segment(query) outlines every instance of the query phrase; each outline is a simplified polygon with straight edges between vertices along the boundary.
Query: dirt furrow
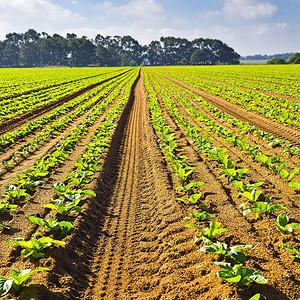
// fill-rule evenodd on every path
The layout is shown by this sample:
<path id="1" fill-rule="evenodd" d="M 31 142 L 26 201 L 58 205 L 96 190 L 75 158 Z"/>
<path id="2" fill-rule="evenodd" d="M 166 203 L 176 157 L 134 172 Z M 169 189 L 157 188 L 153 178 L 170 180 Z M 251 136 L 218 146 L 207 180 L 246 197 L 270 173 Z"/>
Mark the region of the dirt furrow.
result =
<path id="1" fill-rule="evenodd" d="M 202 97 L 221 110 L 240 120 L 244 122 L 248 122 L 249 124 L 254 126 L 277 137 L 285 139 L 291 142 L 295 146 L 300 147 L 300 135 L 299 130 L 281 124 L 273 121 L 261 115 L 259 115 L 254 112 L 245 110 L 240 106 L 226 100 L 190 86 L 178 80 L 161 73 L 158 73 L 162 76 L 183 87 L 192 91 Z"/>

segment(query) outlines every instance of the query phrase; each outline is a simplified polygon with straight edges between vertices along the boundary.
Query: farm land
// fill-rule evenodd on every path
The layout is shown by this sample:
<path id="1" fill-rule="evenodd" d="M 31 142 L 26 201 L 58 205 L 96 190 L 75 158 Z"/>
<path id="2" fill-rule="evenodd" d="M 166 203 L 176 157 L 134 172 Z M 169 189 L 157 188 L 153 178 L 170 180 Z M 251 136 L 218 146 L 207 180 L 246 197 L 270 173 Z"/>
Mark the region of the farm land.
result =
<path id="1" fill-rule="evenodd" d="M 300 299 L 300 207 L 300 90 L 299 67 L 295 65 L 253 66 L 235 66 L 96 68 L 0 69 L 0 294 L 2 299 L 209 299 L 215 300 Z"/>

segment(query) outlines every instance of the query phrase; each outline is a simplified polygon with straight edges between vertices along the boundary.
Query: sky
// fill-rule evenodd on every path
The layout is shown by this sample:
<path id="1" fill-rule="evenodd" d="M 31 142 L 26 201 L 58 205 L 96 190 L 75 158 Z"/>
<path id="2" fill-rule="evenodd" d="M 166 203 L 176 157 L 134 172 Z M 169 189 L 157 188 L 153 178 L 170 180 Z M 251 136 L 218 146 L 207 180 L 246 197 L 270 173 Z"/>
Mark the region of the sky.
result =
<path id="1" fill-rule="evenodd" d="M 57 33 L 65 37 L 67 33 L 75 33 L 78 37 L 86 36 L 92 40 L 98 33 L 104 36 L 125 35 L 130 35 L 142 45 L 146 45 L 154 40 L 158 40 L 163 36 L 171 36 L 184 38 L 191 40 L 198 38 L 206 38 L 219 39 L 231 47 L 242 56 L 258 54 L 273 54 L 291 52 L 300 52 L 300 0 L 118 0 L 97 1 L 93 0 L 0 0 L 0 40 L 5 39 L 5 34 L 13 32 L 23 33 L 30 29 L 51 34 Z"/>

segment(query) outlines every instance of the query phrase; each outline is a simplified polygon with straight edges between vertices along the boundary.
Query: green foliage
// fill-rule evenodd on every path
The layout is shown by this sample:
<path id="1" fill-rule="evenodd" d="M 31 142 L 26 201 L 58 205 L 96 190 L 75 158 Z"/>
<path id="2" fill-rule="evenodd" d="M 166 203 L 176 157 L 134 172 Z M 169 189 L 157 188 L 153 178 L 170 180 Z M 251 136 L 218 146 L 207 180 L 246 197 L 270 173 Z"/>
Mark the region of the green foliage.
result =
<path id="1" fill-rule="evenodd" d="M 246 257 L 242 250 L 243 249 L 248 249 L 252 247 L 252 245 L 237 245 L 230 247 L 225 243 L 218 241 L 214 244 L 210 239 L 206 238 L 203 235 L 203 241 L 209 246 L 203 246 L 200 250 L 200 251 L 212 253 L 225 257 L 226 256 L 228 256 L 232 258 L 238 263 L 244 264 L 246 260 Z"/>
<path id="2" fill-rule="evenodd" d="M 285 59 L 281 58 L 273 58 L 266 63 L 268 64 L 287 64 L 287 61 Z"/>
<path id="3" fill-rule="evenodd" d="M 300 191 L 300 183 L 297 181 L 293 181 L 289 182 L 288 186 L 292 188 L 295 188 Z"/>
<path id="4" fill-rule="evenodd" d="M 11 288 L 18 292 L 26 285 L 31 282 L 31 275 L 32 275 L 37 272 L 44 271 L 49 271 L 49 269 L 47 268 L 40 267 L 40 268 L 33 270 L 29 269 L 23 270 L 17 270 L 15 269 L 11 270 L 11 277 L 6 277 L 0 276 L 0 296 L 4 296 L 5 295 L 9 292 Z"/>
<path id="5" fill-rule="evenodd" d="M 43 207 L 52 209 L 63 215 L 68 215 L 74 213 L 78 213 L 81 211 L 81 207 L 79 205 L 80 201 L 80 194 L 75 194 L 71 196 L 69 195 L 67 196 L 73 200 L 64 202 L 66 201 L 59 199 L 51 199 L 51 203 L 44 205 L 43 206 Z"/>
<path id="6" fill-rule="evenodd" d="M 199 201 L 201 199 L 202 195 L 202 193 L 194 193 L 196 194 L 192 194 L 189 198 L 175 198 L 176 200 L 188 205 L 196 205 L 200 208 L 206 210 L 207 208 L 207 206 Z"/>
<path id="7" fill-rule="evenodd" d="M 228 181 L 230 182 L 234 180 L 236 180 L 235 181 L 246 177 L 248 170 L 249 169 L 235 169 L 231 168 L 233 169 L 223 169 L 222 172 L 225 173 L 221 175 L 220 178 L 227 176 L 228 177 Z"/>
<path id="8" fill-rule="evenodd" d="M 276 218 L 278 219 L 274 222 L 277 227 L 278 230 L 283 234 L 292 234 L 294 229 L 300 228 L 300 223 L 289 223 L 289 219 L 287 215 L 283 214 L 281 214 Z"/>
<path id="9" fill-rule="evenodd" d="M 42 237 L 38 239 L 32 239 L 28 241 L 26 241 L 22 238 L 15 238 L 9 241 L 7 241 L 8 244 L 17 245 L 18 245 L 26 249 L 21 250 L 21 254 L 26 257 L 27 257 L 31 255 L 35 258 L 41 258 L 45 257 L 45 254 L 41 251 L 48 247 L 52 246 L 54 244 L 61 245 L 65 245 L 64 241 L 55 240 L 49 237 Z"/>
<path id="10" fill-rule="evenodd" d="M 66 236 L 73 227 L 73 226 L 70 222 L 66 221 L 58 221 L 57 219 L 53 218 L 46 220 L 41 218 L 35 217 L 26 216 L 26 219 L 32 223 L 35 224 L 42 226 L 47 232 L 54 233 L 60 233 L 64 236 Z"/>
<path id="11" fill-rule="evenodd" d="M 202 212 L 200 213 L 196 211 L 191 211 L 190 213 L 192 217 L 196 219 L 197 222 L 201 222 L 206 220 L 208 219 L 215 218 L 215 216 L 207 213 L 206 212 Z"/>
<path id="12" fill-rule="evenodd" d="M 185 193 L 189 194 L 196 188 L 200 187 L 204 185 L 204 182 L 192 182 L 190 183 L 189 183 L 185 185 L 181 185 L 176 188 L 176 192 L 181 191 Z"/>
<path id="13" fill-rule="evenodd" d="M 30 199 L 31 197 L 31 195 L 27 193 L 25 189 L 17 189 L 17 187 L 13 185 L 11 185 L 5 187 L 5 193 L 7 193 L 2 195 L 2 196 L 7 198 L 11 201 L 17 203 L 19 203 L 19 200 L 24 197 Z"/>
<path id="14" fill-rule="evenodd" d="M 256 270 L 248 267 L 243 267 L 242 264 L 235 264 L 233 267 L 230 263 L 222 262 L 215 262 L 213 263 L 217 265 L 223 269 L 223 271 L 221 271 L 217 272 L 217 276 L 227 281 L 232 283 L 236 283 L 238 286 L 243 287 L 248 285 L 254 282 L 260 284 L 265 284 L 267 283 L 267 279 L 261 274 Z"/>
<path id="15" fill-rule="evenodd" d="M 256 213 L 256 219 L 259 219 L 262 215 L 266 214 L 265 215 L 272 213 L 274 211 L 278 210 L 287 209 L 287 208 L 280 204 L 272 204 L 269 202 L 265 202 L 257 201 L 249 208 L 243 211 L 243 214 L 244 216 L 250 213 Z"/>
<path id="16" fill-rule="evenodd" d="M 208 227 L 204 229 L 199 226 L 195 224 L 189 224 L 185 225 L 186 227 L 193 228 L 200 230 L 202 237 L 205 237 L 209 239 L 215 238 L 224 232 L 228 232 L 228 229 L 226 228 L 218 228 L 222 225 L 221 224 L 220 222 L 210 222 Z"/>

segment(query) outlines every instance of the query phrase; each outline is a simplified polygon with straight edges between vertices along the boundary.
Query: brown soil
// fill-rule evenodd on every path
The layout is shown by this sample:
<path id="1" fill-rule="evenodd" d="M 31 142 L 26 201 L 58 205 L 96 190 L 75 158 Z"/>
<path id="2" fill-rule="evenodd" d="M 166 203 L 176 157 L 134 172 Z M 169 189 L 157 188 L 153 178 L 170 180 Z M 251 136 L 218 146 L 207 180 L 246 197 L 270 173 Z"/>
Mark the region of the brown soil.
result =
<path id="1" fill-rule="evenodd" d="M 261 299 L 284 300 L 300 299 L 300 271 L 299 262 L 292 260 L 287 252 L 279 247 L 279 243 L 288 243 L 296 246 L 299 241 L 299 231 L 292 237 L 283 237 L 275 228 L 273 222 L 275 216 L 265 217 L 255 223 L 242 215 L 239 206 L 241 200 L 235 197 L 236 191 L 224 179 L 220 179 L 219 168 L 205 157 L 201 157 L 194 147 L 190 145 L 182 130 L 169 115 L 160 98 L 164 115 L 175 136 L 178 147 L 178 154 L 187 156 L 188 163 L 195 167 L 194 181 L 204 181 L 205 185 L 201 189 L 204 195 L 203 202 L 209 207 L 208 212 L 216 215 L 219 222 L 230 231 L 221 235 L 221 240 L 232 244 L 253 244 L 252 249 L 246 251 L 248 258 L 247 265 L 257 269 L 269 279 L 268 285 L 253 285 L 243 289 L 222 280 L 215 273 L 221 269 L 212 263 L 219 259 L 213 255 L 198 251 L 200 246 L 193 243 L 195 230 L 184 226 L 188 223 L 185 219 L 194 208 L 181 205 L 175 199 L 175 189 L 180 183 L 169 163 L 165 162 L 163 155 L 157 144 L 157 137 L 151 125 L 146 93 L 143 84 L 143 73 L 142 71 L 132 94 L 118 121 L 118 125 L 110 145 L 109 151 L 101 161 L 101 172 L 87 188 L 94 190 L 98 196 L 92 197 L 84 204 L 82 213 L 75 219 L 73 232 L 65 239 L 66 246 L 55 248 L 51 257 L 40 259 L 27 259 L 20 257 L 20 248 L 7 245 L 4 241 L 20 235 L 28 239 L 37 228 L 24 219 L 24 215 L 37 215 L 48 218 L 53 215 L 41 207 L 54 196 L 49 184 L 61 181 L 73 168 L 74 164 L 103 118 L 100 118 L 64 164 L 51 175 L 46 185 L 37 191 L 32 201 L 27 202 L 17 216 L 9 216 L 12 230 L 1 232 L 0 275 L 8 275 L 12 268 L 22 269 L 46 266 L 51 270 L 46 277 L 44 273 L 35 273 L 33 283 L 23 289 L 18 299 L 193 299 L 207 299 L 222 300 L 226 298 L 247 300 L 256 293 L 261 293 Z M 268 174 L 268 189 L 279 203 L 289 205 L 288 211 L 299 223 L 299 207 L 290 205 L 289 201 L 295 205 L 297 195 L 291 192 L 285 200 L 275 196 L 280 187 L 285 192 L 286 187 Z M 255 180 L 268 173 L 256 164 L 251 171 L 251 179 Z M 237 156 L 241 164 L 249 164 L 245 157 L 227 145 L 232 154 Z M 185 118 L 189 118 L 188 114 L 181 106 L 181 111 Z M 251 119 L 251 114 L 243 111 L 245 119 Z M 0 178 L 1 192 L 5 180 Z M 26 167 L 20 164 L 18 171 Z M 47 147 L 43 147 L 42 152 L 46 151 Z"/>

